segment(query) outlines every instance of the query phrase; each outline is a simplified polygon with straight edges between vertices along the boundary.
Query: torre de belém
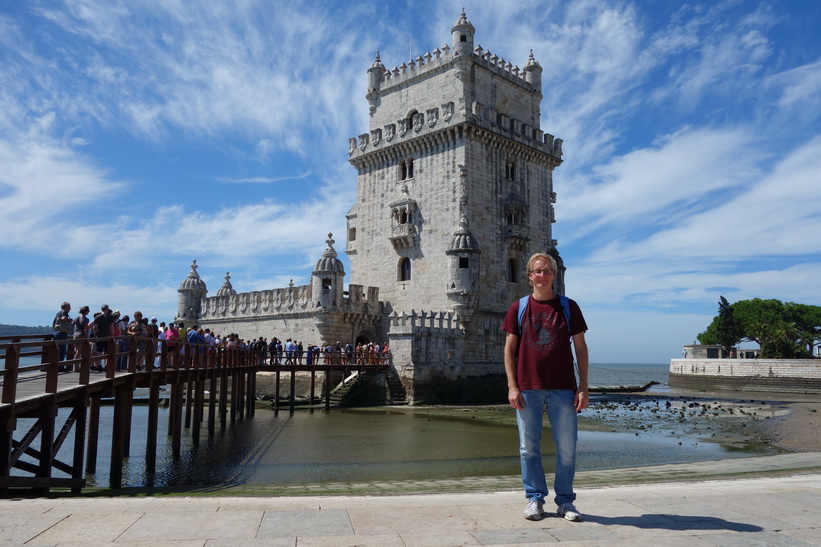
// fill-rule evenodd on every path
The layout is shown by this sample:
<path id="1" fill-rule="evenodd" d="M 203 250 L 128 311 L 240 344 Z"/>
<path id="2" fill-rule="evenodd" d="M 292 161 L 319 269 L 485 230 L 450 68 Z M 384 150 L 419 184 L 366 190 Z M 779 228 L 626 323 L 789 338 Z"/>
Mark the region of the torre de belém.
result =
<path id="1" fill-rule="evenodd" d="M 505 402 L 507 392 L 502 355 L 504 335 L 499 326 L 510 303 L 530 292 L 525 269 L 533 252 L 546 251 L 558 261 L 557 292 L 564 293 L 564 268 L 551 233 L 554 213 L 553 169 L 562 163 L 562 140 L 541 131 L 542 69 L 531 52 L 522 69 L 475 44 L 475 29 L 463 12 L 451 30 L 451 42 L 389 71 L 377 54 L 367 71 L 370 121 L 368 130 L 348 141 L 349 162 L 358 172 L 357 200 L 347 215 L 346 252 L 352 265 L 347 292 L 343 286 L 344 270 L 331 235 L 307 285 L 242 293 L 235 292 L 228 276 L 215 296 L 209 296 L 195 264 L 179 288 L 178 319 L 223 333 L 235 332 L 245 338 L 290 338 L 315 343 L 389 342 L 395 369 L 411 403 Z"/>

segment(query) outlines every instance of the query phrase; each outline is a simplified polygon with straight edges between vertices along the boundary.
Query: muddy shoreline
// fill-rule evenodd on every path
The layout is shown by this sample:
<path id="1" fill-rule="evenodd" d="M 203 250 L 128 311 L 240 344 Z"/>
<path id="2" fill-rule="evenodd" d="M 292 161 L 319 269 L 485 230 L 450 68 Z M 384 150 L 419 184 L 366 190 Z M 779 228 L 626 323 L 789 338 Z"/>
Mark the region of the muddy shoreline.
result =
<path id="1" fill-rule="evenodd" d="M 747 452 L 753 455 L 773 454 L 787 452 L 821 452 L 821 396 L 801 396 L 772 394 L 730 393 L 608 393 L 591 393 L 591 404 L 579 417 L 579 428 L 587 431 L 632 432 L 637 436 L 658 435 L 698 439 L 703 442 L 717 443 L 730 450 Z M 515 416 L 508 405 L 480 405 L 476 406 L 444 406 L 392 407 L 401 411 L 425 414 L 432 417 L 478 419 L 498 423 L 515 424 Z"/>

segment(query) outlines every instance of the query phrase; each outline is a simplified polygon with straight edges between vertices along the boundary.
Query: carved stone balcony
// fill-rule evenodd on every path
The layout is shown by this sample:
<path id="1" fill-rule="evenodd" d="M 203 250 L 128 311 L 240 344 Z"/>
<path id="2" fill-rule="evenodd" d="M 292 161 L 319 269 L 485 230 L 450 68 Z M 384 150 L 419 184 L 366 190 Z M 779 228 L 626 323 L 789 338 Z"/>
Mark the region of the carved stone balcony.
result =
<path id="1" fill-rule="evenodd" d="M 416 226 L 409 224 L 400 224 L 392 226 L 391 236 L 389 238 L 395 250 L 399 251 L 405 249 L 409 249 L 414 247 L 417 233 Z"/>
<path id="2" fill-rule="evenodd" d="M 517 225 L 504 225 L 506 242 L 514 249 L 521 249 L 526 242 L 530 240 L 528 227 Z"/>

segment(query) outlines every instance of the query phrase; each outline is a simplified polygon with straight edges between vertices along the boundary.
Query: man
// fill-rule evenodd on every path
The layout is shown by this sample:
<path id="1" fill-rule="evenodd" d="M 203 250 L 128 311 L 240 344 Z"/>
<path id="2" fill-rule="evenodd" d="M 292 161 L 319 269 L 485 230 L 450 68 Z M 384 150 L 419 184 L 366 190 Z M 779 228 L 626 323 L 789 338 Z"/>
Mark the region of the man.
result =
<path id="1" fill-rule="evenodd" d="M 536 253 L 529 259 L 527 267 L 529 283 L 533 288 L 532 295 L 523 300 L 527 303 L 520 321 L 519 314 L 520 301 L 513 302 L 506 315 L 501 329 L 507 332 L 504 354 L 509 403 L 516 411 L 519 432 L 522 479 L 528 504 L 523 515 L 530 520 L 540 520 L 544 515 L 544 500 L 548 493 L 540 450 L 543 415 L 546 407 L 556 449 L 556 466 L 554 484 L 554 498 L 558 515 L 572 521 L 582 520 L 573 503 L 576 497 L 572 487 L 575 471 L 577 431 L 577 413 L 588 406 L 588 352 L 584 336 L 587 326 L 580 309 L 574 301 L 567 299 L 568 314 L 566 316 L 562 300 L 553 290 L 557 263 L 546 253 Z M 579 380 L 577 386 L 570 340 L 571 336 L 578 365 Z"/>
<path id="2" fill-rule="evenodd" d="M 285 365 L 294 365 L 294 359 L 296 347 L 291 338 L 288 338 L 285 345 L 285 352 L 286 358 Z"/>
<path id="3" fill-rule="evenodd" d="M 74 331 L 73 322 L 69 315 L 71 305 L 67 302 L 62 302 L 60 310 L 56 314 L 53 321 L 53 340 L 67 340 L 69 336 Z M 65 361 L 67 356 L 68 344 L 58 344 L 59 361 Z M 65 371 L 68 367 L 59 367 L 59 371 Z"/>
<path id="4" fill-rule="evenodd" d="M 93 322 L 93 326 L 96 338 L 105 338 L 111 336 L 111 327 L 114 321 L 114 317 L 108 305 L 102 305 L 100 314 L 95 316 Z M 95 343 L 95 354 L 101 355 L 106 353 L 108 342 L 104 341 Z M 102 371 L 105 365 L 105 361 L 103 359 L 97 367 L 91 367 L 95 370 Z"/>

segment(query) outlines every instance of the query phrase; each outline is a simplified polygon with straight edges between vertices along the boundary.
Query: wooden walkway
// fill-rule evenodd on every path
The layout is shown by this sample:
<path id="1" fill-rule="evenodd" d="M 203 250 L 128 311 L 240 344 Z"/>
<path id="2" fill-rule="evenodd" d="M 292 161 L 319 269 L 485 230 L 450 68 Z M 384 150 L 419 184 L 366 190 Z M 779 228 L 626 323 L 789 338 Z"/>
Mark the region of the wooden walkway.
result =
<path id="1" fill-rule="evenodd" d="M 100 400 L 112 400 L 114 408 L 112 424 L 109 482 L 112 488 L 122 488 L 123 459 L 130 457 L 131 413 L 135 389 L 142 388 L 148 391 L 148 414 L 145 465 L 147 474 L 155 472 L 161 386 L 169 386 L 168 433 L 174 458 L 180 457 L 183 426 L 190 429 L 192 445 L 199 444 L 200 428 L 191 424 L 201 424 L 207 415 L 207 435 L 214 435 L 218 418 L 220 427 L 254 415 L 256 396 L 256 372 L 276 371 L 278 395 L 281 374 L 290 374 L 289 403 L 292 412 L 295 404 L 294 384 L 296 372 L 311 372 L 311 401 L 314 397 L 316 374 L 322 373 L 325 408 L 330 406 L 330 378 L 333 371 L 348 371 L 352 369 L 385 370 L 388 364 L 366 365 L 318 364 L 312 365 L 260 365 L 256 351 L 198 347 L 183 343 L 175 350 L 161 340 L 133 337 L 94 339 L 105 344 L 106 352 L 92 354 L 92 345 L 85 340 L 77 345 L 76 358 L 59 362 L 59 344 L 73 345 L 73 341 L 53 341 L 48 335 L 0 339 L 0 351 L 5 359 L 5 367 L 0 373 L 0 498 L 22 491 L 44 495 L 55 489 L 80 493 L 85 484 L 85 473 L 95 474 L 100 433 Z M 57 456 L 68 435 L 73 435 L 74 449 L 69 461 L 61 461 Z M 17 431 L 20 418 L 32 418 L 36 421 L 28 431 Z M 39 356 L 40 364 L 21 366 L 20 356 Z M 61 407 L 71 408 L 69 416 L 60 425 L 57 410 Z"/>

